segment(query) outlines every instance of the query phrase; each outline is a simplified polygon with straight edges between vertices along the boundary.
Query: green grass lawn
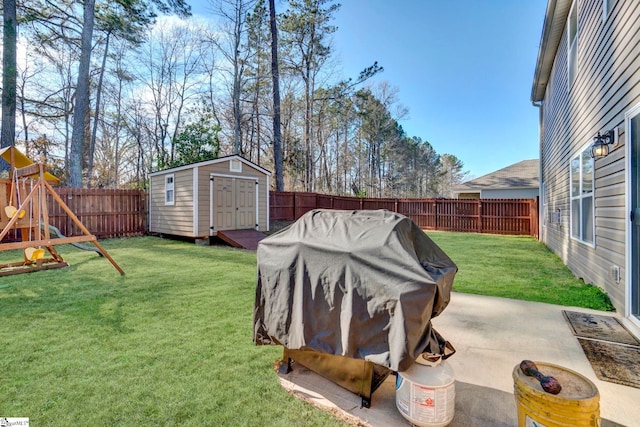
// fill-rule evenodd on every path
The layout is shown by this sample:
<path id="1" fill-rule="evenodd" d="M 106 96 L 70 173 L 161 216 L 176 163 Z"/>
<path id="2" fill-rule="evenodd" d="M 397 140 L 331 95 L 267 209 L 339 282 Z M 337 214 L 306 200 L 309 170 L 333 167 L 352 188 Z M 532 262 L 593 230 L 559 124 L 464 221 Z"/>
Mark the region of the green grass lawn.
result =
<path id="1" fill-rule="evenodd" d="M 256 347 L 252 342 L 252 315 L 255 292 L 256 259 L 254 253 L 145 237 L 104 241 L 103 245 L 128 274 L 122 278 L 108 261 L 91 252 L 85 252 L 69 247 L 60 247 L 61 254 L 71 264 L 70 268 L 0 278 L 0 342 L 3 346 L 0 361 L 0 417 L 29 417 L 33 426 L 153 426 L 157 425 L 202 426 L 251 426 L 342 425 L 334 417 L 291 396 L 281 388 L 272 367 L 281 354 L 279 347 Z"/>
<path id="2" fill-rule="evenodd" d="M 563 305 L 597 309 L 609 311 L 614 309 L 607 295 L 596 286 L 587 285 L 573 275 L 557 256 L 533 237 L 440 232 L 427 232 L 428 236 L 442 248 L 458 266 L 459 270 L 454 280 L 454 291 Z"/>
<path id="3" fill-rule="evenodd" d="M 179 425 L 184 426 L 317 426 L 342 425 L 338 419 L 289 395 L 280 387 L 272 366 L 282 353 L 280 347 L 256 347 L 252 341 L 252 316 L 255 293 L 256 254 L 218 247 L 208 247 L 151 237 L 106 240 L 101 243 L 128 274 L 123 277 L 97 254 L 63 246 L 58 249 L 71 266 L 67 268 L 0 278 L 0 417 L 29 417 L 33 426 Z M 606 296 L 574 278 L 554 255 L 533 239 L 448 233 L 428 233 L 460 267 L 454 290 L 586 307 L 606 308 Z M 0 253 L 0 262 L 18 261 L 22 255 L 18 252 Z"/>

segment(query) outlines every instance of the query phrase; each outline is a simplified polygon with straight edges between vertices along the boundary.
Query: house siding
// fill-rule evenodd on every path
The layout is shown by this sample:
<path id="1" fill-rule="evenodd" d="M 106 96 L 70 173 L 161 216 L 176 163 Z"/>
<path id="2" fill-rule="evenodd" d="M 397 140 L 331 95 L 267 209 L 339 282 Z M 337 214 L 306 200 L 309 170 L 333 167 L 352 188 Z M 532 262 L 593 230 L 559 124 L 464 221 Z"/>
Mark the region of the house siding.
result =
<path id="1" fill-rule="evenodd" d="M 484 199 L 529 199 L 536 198 L 539 192 L 538 189 L 505 189 L 501 190 L 482 190 L 480 198 Z"/>
<path id="2" fill-rule="evenodd" d="M 625 295 L 625 273 L 626 207 L 624 114 L 640 100 L 640 2 L 633 0 L 617 0 L 605 21 L 602 12 L 602 0 L 578 0 L 578 76 L 569 89 L 567 74 L 567 37 L 566 28 L 558 49 L 542 105 L 540 153 L 542 182 L 546 184 L 545 219 L 540 236 L 550 249 L 560 256 L 572 272 L 586 281 L 604 288 L 618 311 L 624 313 Z M 593 136 L 598 132 L 618 127 L 619 147 L 607 157 L 595 162 L 595 229 L 594 248 L 570 238 L 570 158 L 591 144 Z M 620 267 L 622 279 L 619 284 L 614 281 L 610 271 L 614 265 Z M 560 210 L 559 218 L 552 216 Z"/>

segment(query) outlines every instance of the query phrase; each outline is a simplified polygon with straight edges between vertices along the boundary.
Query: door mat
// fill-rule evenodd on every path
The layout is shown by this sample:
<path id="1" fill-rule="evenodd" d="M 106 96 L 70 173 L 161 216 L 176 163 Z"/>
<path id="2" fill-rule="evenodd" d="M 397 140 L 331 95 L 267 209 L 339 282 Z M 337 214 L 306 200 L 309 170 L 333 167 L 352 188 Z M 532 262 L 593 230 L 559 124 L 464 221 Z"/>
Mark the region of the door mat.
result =
<path id="1" fill-rule="evenodd" d="M 563 314 L 570 326 L 574 335 L 581 337 L 630 345 L 639 346 L 640 341 L 633 336 L 620 322 L 616 317 L 610 316 L 576 312 L 563 310 Z"/>
<path id="2" fill-rule="evenodd" d="M 583 350 L 589 361 L 597 377 L 601 380 L 628 386 L 638 388 L 640 388 L 640 348 L 627 346 L 603 341 L 598 341 L 578 338 Z"/>

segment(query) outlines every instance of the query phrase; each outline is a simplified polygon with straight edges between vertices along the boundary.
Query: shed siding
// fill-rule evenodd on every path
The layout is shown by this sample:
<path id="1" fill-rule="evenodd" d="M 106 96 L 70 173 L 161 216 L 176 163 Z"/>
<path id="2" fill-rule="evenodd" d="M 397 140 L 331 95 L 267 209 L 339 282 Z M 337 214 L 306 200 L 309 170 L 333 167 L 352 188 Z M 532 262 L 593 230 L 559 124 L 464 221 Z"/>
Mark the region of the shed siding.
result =
<path id="1" fill-rule="evenodd" d="M 546 185 L 545 222 L 541 230 L 541 238 L 568 266 L 579 278 L 606 289 L 618 312 L 624 312 L 626 215 L 625 204 L 625 154 L 624 113 L 640 101 L 640 19 L 640 2 L 633 0 L 621 0 L 615 3 L 607 19 L 603 21 L 602 0 L 578 0 L 579 37 L 578 42 L 578 74 L 569 91 L 567 73 L 567 37 L 566 28 L 556 56 L 543 103 L 541 130 L 540 157 L 543 181 Z M 620 147 L 608 156 L 595 162 L 595 248 L 571 239 L 569 226 L 570 202 L 569 164 L 570 158 L 589 145 L 595 134 L 616 127 L 620 128 Z M 619 266 L 623 280 L 617 285 L 609 273 L 614 264 Z M 552 220 L 553 214 L 560 209 L 559 222 Z"/>
<path id="2" fill-rule="evenodd" d="M 169 171 L 165 174 L 159 174 L 150 177 L 149 231 L 155 233 L 159 233 L 177 235 L 189 237 L 195 237 L 193 231 L 193 180 L 192 169 L 186 169 L 173 172 Z M 175 205 L 165 205 L 164 200 L 164 179 L 167 174 L 174 174 Z"/>
<path id="3" fill-rule="evenodd" d="M 198 185 L 198 198 L 199 202 L 198 207 L 198 235 L 202 237 L 209 236 L 210 220 L 210 188 L 209 173 L 207 167 L 197 167 Z"/>

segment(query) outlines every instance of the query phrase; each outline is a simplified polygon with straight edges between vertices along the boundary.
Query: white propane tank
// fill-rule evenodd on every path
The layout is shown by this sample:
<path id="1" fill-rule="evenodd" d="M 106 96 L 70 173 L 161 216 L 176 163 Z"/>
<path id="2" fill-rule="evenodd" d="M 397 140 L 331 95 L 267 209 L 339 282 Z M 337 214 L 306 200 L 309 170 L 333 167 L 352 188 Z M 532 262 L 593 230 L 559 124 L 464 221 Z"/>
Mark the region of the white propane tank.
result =
<path id="1" fill-rule="evenodd" d="M 451 423 L 454 417 L 455 397 L 455 382 L 453 370 L 440 356 L 435 356 L 423 353 L 417 358 L 415 363 L 406 371 L 398 372 L 396 382 L 396 405 L 401 415 L 415 426 L 424 427 L 444 427 Z"/>

